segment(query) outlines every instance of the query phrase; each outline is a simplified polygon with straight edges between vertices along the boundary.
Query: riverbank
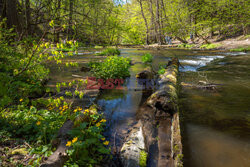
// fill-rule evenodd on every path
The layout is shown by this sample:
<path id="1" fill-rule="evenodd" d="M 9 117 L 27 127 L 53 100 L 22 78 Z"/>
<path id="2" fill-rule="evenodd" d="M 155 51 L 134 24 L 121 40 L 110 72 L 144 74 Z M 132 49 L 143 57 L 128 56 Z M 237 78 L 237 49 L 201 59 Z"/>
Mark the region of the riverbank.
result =
<path id="1" fill-rule="evenodd" d="M 143 45 L 126 45 L 120 46 L 120 48 L 127 47 L 133 48 L 148 49 L 150 50 L 153 49 L 159 50 L 173 48 L 187 49 L 206 50 L 219 50 L 238 51 L 249 51 L 250 49 L 250 37 L 249 35 L 247 36 L 241 36 L 229 38 L 222 40 L 221 40 L 217 37 L 211 38 L 206 40 L 210 43 L 208 44 L 204 44 L 204 40 L 198 39 L 198 38 L 193 41 L 195 42 L 193 42 L 190 40 L 189 39 L 187 44 L 181 43 L 181 42 L 177 40 L 173 40 L 172 45 L 167 45 L 165 44 L 161 45 L 157 44 Z"/>

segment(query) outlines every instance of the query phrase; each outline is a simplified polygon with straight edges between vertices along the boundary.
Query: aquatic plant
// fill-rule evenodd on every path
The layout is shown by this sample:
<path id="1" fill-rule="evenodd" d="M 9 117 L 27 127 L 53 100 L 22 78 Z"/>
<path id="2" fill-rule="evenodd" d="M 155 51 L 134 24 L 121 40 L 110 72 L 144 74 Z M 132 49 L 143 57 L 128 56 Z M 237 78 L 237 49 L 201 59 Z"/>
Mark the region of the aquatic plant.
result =
<path id="1" fill-rule="evenodd" d="M 117 56 L 109 56 L 111 57 L 107 57 L 102 63 L 91 63 L 90 65 L 92 69 L 91 70 L 95 77 L 105 79 L 112 79 L 125 78 L 129 76 L 130 76 L 129 68 L 130 66 L 130 61 L 132 61 L 128 58 L 121 57 Z"/>
<path id="2" fill-rule="evenodd" d="M 149 53 L 147 53 L 143 55 L 142 58 L 142 62 L 145 63 L 149 63 L 153 61 L 153 56 Z"/>

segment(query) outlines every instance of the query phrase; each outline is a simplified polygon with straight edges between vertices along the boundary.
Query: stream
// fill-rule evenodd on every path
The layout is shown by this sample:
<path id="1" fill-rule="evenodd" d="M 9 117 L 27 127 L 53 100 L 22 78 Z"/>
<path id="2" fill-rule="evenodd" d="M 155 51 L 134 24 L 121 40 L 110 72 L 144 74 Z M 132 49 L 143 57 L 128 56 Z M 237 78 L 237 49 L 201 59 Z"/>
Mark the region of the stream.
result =
<path id="1" fill-rule="evenodd" d="M 250 63 L 250 53 L 236 53 L 212 51 L 178 50 L 180 49 L 157 50 L 121 49 L 121 56 L 132 58 L 133 64 L 130 69 L 131 77 L 126 80 L 125 89 L 119 90 L 104 90 L 98 98 L 96 103 L 99 105 L 107 120 L 107 127 L 104 135 L 109 139 L 113 154 L 118 152 L 130 129 L 136 121 L 136 113 L 138 109 L 147 96 L 141 91 L 134 88 L 140 88 L 136 81 L 135 75 L 147 66 L 141 63 L 141 56 L 146 53 L 151 53 L 154 57 L 152 66 L 156 72 L 160 66 L 166 66 L 169 60 L 173 57 L 178 57 L 182 66 L 180 69 L 180 81 L 189 84 L 196 84 L 200 81 L 204 81 L 211 83 L 219 84 L 217 89 L 212 91 L 200 89 L 187 88 L 183 87 L 180 92 L 180 97 L 179 101 L 180 107 L 182 137 L 183 143 L 184 167 L 233 167 L 237 166 L 242 167 L 247 167 L 250 163 Z M 81 72 L 76 68 L 56 70 L 55 68 L 51 67 L 51 78 L 53 78 L 49 83 L 50 86 L 59 81 L 69 81 L 73 79 L 72 74 L 84 76 L 89 76 L 90 73 Z M 92 54 L 81 54 L 71 57 L 71 61 L 77 61 L 80 66 L 94 59 L 103 59 Z"/>

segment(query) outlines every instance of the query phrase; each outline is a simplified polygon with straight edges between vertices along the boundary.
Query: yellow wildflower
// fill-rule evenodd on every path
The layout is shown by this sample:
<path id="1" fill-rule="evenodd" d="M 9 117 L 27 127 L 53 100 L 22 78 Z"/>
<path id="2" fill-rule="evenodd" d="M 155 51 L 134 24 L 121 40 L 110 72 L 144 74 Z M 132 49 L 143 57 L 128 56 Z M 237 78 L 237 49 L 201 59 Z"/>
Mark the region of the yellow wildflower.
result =
<path id="1" fill-rule="evenodd" d="M 35 124 L 39 126 L 41 123 L 40 121 L 39 121 Z"/>
<path id="2" fill-rule="evenodd" d="M 68 141 L 66 145 L 67 147 L 68 145 L 68 147 L 72 145 L 72 142 L 70 141 Z"/>
<path id="3" fill-rule="evenodd" d="M 22 99 L 18 100 L 21 102 L 24 100 Z"/>
<path id="4" fill-rule="evenodd" d="M 101 122 L 105 123 L 106 121 L 107 120 L 103 119 L 99 122 L 103 123 Z"/>
<path id="5" fill-rule="evenodd" d="M 102 123 L 97 123 L 96 125 L 98 128 L 101 124 Z"/>
<path id="6" fill-rule="evenodd" d="M 75 143 L 78 139 L 76 136 L 72 141 L 72 143 Z"/>
<path id="7" fill-rule="evenodd" d="M 85 114 L 89 113 L 89 109 L 87 109 L 84 111 L 84 115 Z"/>
<path id="8" fill-rule="evenodd" d="M 109 141 L 107 141 L 103 142 L 104 145 L 108 145 L 109 143 Z"/>
<path id="9" fill-rule="evenodd" d="M 106 138 L 102 138 L 100 139 L 104 141 L 105 139 Z"/>
<path id="10" fill-rule="evenodd" d="M 75 114 L 78 110 L 76 109 L 74 110 Z"/>
<path id="11" fill-rule="evenodd" d="M 60 107 L 59 110 L 62 110 L 62 107 Z"/>

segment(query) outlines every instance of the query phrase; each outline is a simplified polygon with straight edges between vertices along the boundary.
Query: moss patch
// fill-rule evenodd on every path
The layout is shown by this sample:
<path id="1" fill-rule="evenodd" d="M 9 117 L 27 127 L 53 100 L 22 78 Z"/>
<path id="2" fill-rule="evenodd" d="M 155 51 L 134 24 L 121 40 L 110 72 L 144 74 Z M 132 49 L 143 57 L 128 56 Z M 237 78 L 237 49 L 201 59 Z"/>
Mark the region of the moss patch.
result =
<path id="1" fill-rule="evenodd" d="M 139 166 L 142 167 L 146 167 L 147 165 L 147 154 L 148 156 L 147 151 L 146 153 L 143 149 L 140 153 L 139 162 Z"/>

